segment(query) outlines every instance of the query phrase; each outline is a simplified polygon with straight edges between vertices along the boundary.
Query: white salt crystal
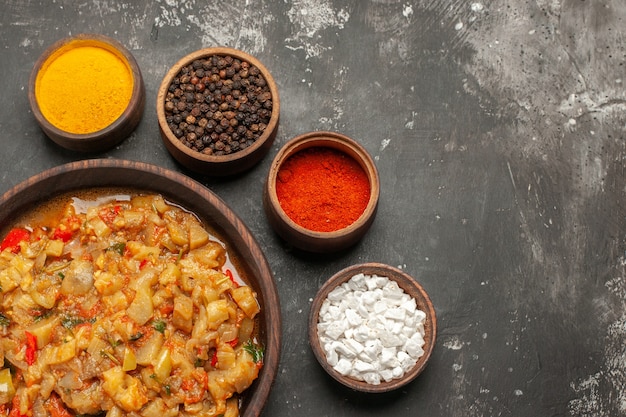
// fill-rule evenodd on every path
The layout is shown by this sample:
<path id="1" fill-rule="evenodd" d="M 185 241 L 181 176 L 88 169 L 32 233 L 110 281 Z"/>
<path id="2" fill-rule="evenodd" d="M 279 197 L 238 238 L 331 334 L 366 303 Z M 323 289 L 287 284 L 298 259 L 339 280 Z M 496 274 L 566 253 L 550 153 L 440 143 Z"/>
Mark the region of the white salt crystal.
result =
<path id="1" fill-rule="evenodd" d="M 371 339 L 371 333 L 373 333 L 369 328 L 367 325 L 362 324 L 353 331 L 352 336 L 354 339 L 362 343 L 367 341 Z"/>
<path id="2" fill-rule="evenodd" d="M 370 317 L 370 311 L 366 305 L 362 303 L 360 303 L 357 307 L 357 311 L 362 318 L 366 320 Z"/>
<path id="3" fill-rule="evenodd" d="M 386 302 L 382 301 L 376 301 L 374 305 L 373 310 L 375 314 L 381 314 L 385 312 L 387 310 L 388 306 Z"/>
<path id="4" fill-rule="evenodd" d="M 351 309 L 347 309 L 345 312 L 345 316 L 347 321 L 349 325 L 355 327 L 360 325 L 363 321 L 363 319 L 355 310 Z"/>
<path id="5" fill-rule="evenodd" d="M 380 354 L 382 350 L 382 344 L 378 341 L 368 341 L 363 350 L 359 356 L 361 359 L 371 361 L 371 362 L 376 361 Z"/>
<path id="6" fill-rule="evenodd" d="M 404 341 L 398 336 L 390 332 L 388 332 L 383 336 L 385 337 L 381 337 L 381 341 L 385 347 L 399 347 L 403 345 Z"/>
<path id="7" fill-rule="evenodd" d="M 379 385 L 381 381 L 381 377 L 380 377 L 379 373 L 373 372 L 371 373 L 367 373 L 363 375 L 363 380 L 368 383 L 372 385 Z"/>
<path id="8" fill-rule="evenodd" d="M 368 289 L 365 285 L 365 276 L 362 274 L 358 274 L 354 276 L 346 283 L 348 287 L 349 288 L 354 291 Z"/>
<path id="9" fill-rule="evenodd" d="M 384 347 L 386 348 L 381 349 L 381 360 L 380 358 L 381 363 L 387 367 L 391 368 L 399 365 L 396 356 L 397 352 L 395 348 L 388 348 Z"/>
<path id="10" fill-rule="evenodd" d="M 379 299 L 374 292 L 370 291 L 363 293 L 361 300 L 364 305 L 368 307 L 372 305 Z"/>
<path id="11" fill-rule="evenodd" d="M 357 355 L 363 351 L 364 350 L 364 346 L 360 343 L 355 340 L 351 339 L 347 339 L 343 342 L 346 346 L 346 347 L 353 351 Z"/>
<path id="12" fill-rule="evenodd" d="M 404 338 L 402 331 L 404 328 L 404 323 L 402 322 L 391 322 L 391 325 L 390 332 L 395 335 L 399 337 L 400 337 L 402 341 Z"/>
<path id="13" fill-rule="evenodd" d="M 338 340 L 340 337 L 345 331 L 347 326 L 346 326 L 345 322 L 331 322 L 324 333 L 326 335 L 330 338 L 334 340 Z M 318 330 L 319 332 L 319 327 Z"/>
<path id="14" fill-rule="evenodd" d="M 415 364 L 415 359 L 414 359 L 404 351 L 400 350 L 398 353 L 397 357 L 400 362 L 400 366 L 405 372 L 411 369 Z"/>
<path id="15" fill-rule="evenodd" d="M 393 374 L 391 369 L 384 369 L 379 372 L 379 373 L 382 379 L 386 382 L 393 380 Z"/>
<path id="16" fill-rule="evenodd" d="M 414 316 L 416 320 L 416 321 L 421 322 L 425 320 L 426 319 L 426 315 L 424 311 L 420 310 L 416 310 Z"/>
<path id="17" fill-rule="evenodd" d="M 342 311 L 338 306 L 333 305 L 328 308 L 327 316 L 326 314 L 325 317 L 328 316 L 329 320 L 336 321 L 341 319 L 342 317 L 343 312 Z"/>
<path id="18" fill-rule="evenodd" d="M 351 361 L 345 358 L 341 358 L 333 368 L 339 373 L 342 375 L 346 375 L 352 370 L 353 366 Z"/>
<path id="19" fill-rule="evenodd" d="M 410 298 L 410 299 L 406 301 L 401 304 L 401 308 L 405 310 L 408 314 L 408 315 L 412 315 L 416 312 L 417 306 L 416 302 L 414 298 Z"/>
<path id="20" fill-rule="evenodd" d="M 327 360 L 329 365 L 333 367 L 337 364 L 339 360 L 339 356 L 336 351 L 332 349 L 327 349 L 329 350 L 325 350 Z"/>
<path id="21" fill-rule="evenodd" d="M 361 373 L 370 372 L 375 370 L 371 363 L 367 363 L 361 360 L 357 359 L 353 362 L 353 367 L 357 372 Z"/>
<path id="22" fill-rule="evenodd" d="M 356 356 L 356 352 L 355 352 L 345 345 L 344 343 L 340 342 L 333 342 L 331 346 L 334 351 L 348 359 L 352 359 Z"/>
<path id="23" fill-rule="evenodd" d="M 406 351 L 408 355 L 410 355 L 412 358 L 417 359 L 422 356 L 424 352 L 422 348 L 423 344 L 424 343 L 421 343 L 417 340 L 411 338 L 406 341 L 406 342 L 403 347 L 404 351 Z"/>
<path id="24" fill-rule="evenodd" d="M 384 313 L 384 317 L 387 318 L 397 321 L 399 321 L 404 322 L 404 321 L 406 317 L 406 311 L 400 308 L 388 308 Z"/>
<path id="25" fill-rule="evenodd" d="M 327 299 L 332 302 L 339 301 L 343 298 L 348 291 L 343 287 L 341 286 L 336 287 L 336 288 L 329 292 L 328 296 L 327 294 Z"/>

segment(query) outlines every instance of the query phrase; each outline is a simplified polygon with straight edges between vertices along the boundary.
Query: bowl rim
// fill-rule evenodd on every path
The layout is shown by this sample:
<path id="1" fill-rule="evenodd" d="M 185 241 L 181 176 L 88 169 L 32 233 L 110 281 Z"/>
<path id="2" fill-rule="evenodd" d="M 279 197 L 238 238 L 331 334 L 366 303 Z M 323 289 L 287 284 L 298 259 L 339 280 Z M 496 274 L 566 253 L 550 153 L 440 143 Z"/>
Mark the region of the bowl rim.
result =
<path id="1" fill-rule="evenodd" d="M 322 285 L 313 299 L 310 308 L 308 324 L 308 335 L 310 348 L 322 368 L 335 380 L 343 385 L 356 391 L 371 393 L 382 393 L 395 390 L 410 383 L 422 373 L 429 361 L 435 346 L 437 334 L 437 322 L 436 313 L 430 297 L 421 284 L 414 278 L 403 270 L 386 264 L 375 262 L 368 262 L 349 266 L 335 273 Z M 424 352 L 412 369 L 404 374 L 402 378 L 392 380 L 375 385 L 353 379 L 342 375 L 329 365 L 319 341 L 317 328 L 320 308 L 330 291 L 349 280 L 355 275 L 360 273 L 367 275 L 375 274 L 379 276 L 384 276 L 398 283 L 399 287 L 409 294 L 407 290 L 410 286 L 419 297 L 413 296 L 418 304 L 418 308 L 426 313 L 427 322 L 425 326 L 426 332 L 424 337 L 425 343 L 423 348 Z"/>
<path id="2" fill-rule="evenodd" d="M 113 38 L 106 35 L 95 33 L 81 33 L 59 39 L 47 47 L 35 63 L 31 71 L 28 84 L 29 88 L 29 103 L 34 116 L 38 123 L 53 135 L 66 138 L 70 140 L 86 142 L 94 142 L 105 139 L 114 132 L 122 127 L 125 121 L 131 117 L 134 111 L 138 109 L 142 112 L 145 99 L 145 88 L 141 70 L 134 56 L 122 43 Z M 107 126 L 97 131 L 82 134 L 69 132 L 59 128 L 47 119 L 41 111 L 36 95 L 36 84 L 39 73 L 43 66 L 53 54 L 73 43 L 88 44 L 93 42 L 122 58 L 128 66 L 133 79 L 133 87 L 128 104 L 120 116 Z"/>
<path id="3" fill-rule="evenodd" d="M 174 148 L 189 158 L 212 164 L 229 163 L 245 158 L 262 148 L 265 142 L 273 137 L 279 121 L 280 113 L 280 100 L 277 86 L 274 79 L 268 69 L 255 57 L 243 51 L 233 48 L 220 46 L 204 48 L 194 51 L 180 58 L 165 74 L 158 89 L 156 99 L 157 120 L 162 134 Z M 198 59 L 214 55 L 235 57 L 257 67 L 265 79 L 272 95 L 272 110 L 269 122 L 262 135 L 249 147 L 226 155 L 205 155 L 186 146 L 175 136 L 167 124 L 164 107 L 165 97 L 174 77 L 180 72 L 181 68 Z"/>
<path id="4" fill-rule="evenodd" d="M 248 397 L 244 396 L 247 407 L 241 417 L 258 417 L 267 401 L 273 384 L 277 375 L 280 362 L 282 334 L 282 321 L 279 296 L 275 280 L 269 264 L 257 240 L 236 213 L 218 196 L 200 183 L 180 173 L 148 163 L 120 159 L 109 158 L 82 160 L 68 163 L 47 169 L 17 184 L 0 196 L 0 229 L 5 228 L 11 221 L 11 216 L 18 211 L 54 197 L 56 194 L 91 188 L 132 188 L 142 191 L 160 193 L 194 212 L 210 224 L 220 235 L 223 239 L 233 245 L 231 234 L 236 234 L 237 240 L 246 245 L 243 251 L 252 252 L 254 259 L 247 264 L 254 264 L 259 273 L 256 282 L 263 298 L 263 305 L 273 307 L 264 309 L 267 315 L 264 319 L 268 327 L 271 323 L 276 327 L 271 330 L 267 327 L 264 334 L 265 348 L 263 364 L 258 378 L 253 382 L 254 390 Z M 62 184 L 59 189 L 52 192 L 35 194 L 27 191 L 33 187 L 41 189 L 51 190 L 55 184 Z M 181 189 L 185 190 L 185 195 L 179 197 Z M 240 247 L 234 248 L 242 256 Z M 158 192 L 152 183 L 158 183 Z M 219 219 L 213 219 L 216 212 Z M 220 224 L 215 224 L 217 220 L 221 220 Z M 199 212 L 204 208 L 205 212 Z"/>
<path id="5" fill-rule="evenodd" d="M 380 196 L 380 183 L 379 174 L 374 160 L 365 148 L 355 140 L 346 135 L 337 132 L 320 130 L 304 133 L 293 138 L 284 144 L 275 156 L 270 166 L 267 178 L 266 190 L 268 194 L 268 199 L 276 214 L 283 223 L 301 235 L 311 238 L 319 239 L 340 238 L 346 236 L 367 225 L 376 212 Z M 291 156 L 298 152 L 312 147 L 333 148 L 346 154 L 356 161 L 367 174 L 370 185 L 370 198 L 366 207 L 360 217 L 351 224 L 341 229 L 326 232 L 310 230 L 298 224 L 287 215 L 280 204 L 276 190 L 277 175 L 283 163 Z"/>

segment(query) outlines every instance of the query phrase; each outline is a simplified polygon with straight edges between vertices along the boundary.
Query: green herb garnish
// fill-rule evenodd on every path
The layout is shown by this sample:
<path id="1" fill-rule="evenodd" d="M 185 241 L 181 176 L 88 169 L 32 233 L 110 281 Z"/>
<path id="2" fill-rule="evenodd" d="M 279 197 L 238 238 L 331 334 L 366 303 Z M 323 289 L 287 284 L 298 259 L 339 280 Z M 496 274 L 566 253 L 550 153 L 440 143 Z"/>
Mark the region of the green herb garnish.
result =
<path id="1" fill-rule="evenodd" d="M 112 250 L 116 252 L 120 255 L 123 255 L 125 250 L 125 243 L 121 242 L 117 242 L 119 243 L 115 243 L 109 247 L 109 250 Z"/>
<path id="2" fill-rule="evenodd" d="M 166 324 L 165 321 L 161 320 L 157 320 L 153 322 L 153 328 L 157 331 L 163 334 L 166 328 Z"/>
<path id="3" fill-rule="evenodd" d="M 143 338 L 143 333 L 139 332 L 138 333 L 131 335 L 129 338 L 130 341 L 134 341 L 139 340 L 142 336 Z"/>
<path id="4" fill-rule="evenodd" d="M 243 347 L 252 357 L 255 363 L 261 363 L 263 360 L 264 351 L 263 347 L 255 344 L 250 340 L 248 340 L 244 345 Z"/>
<path id="5" fill-rule="evenodd" d="M 53 313 L 49 310 L 39 309 L 35 309 L 33 313 L 33 318 L 35 322 L 38 322 L 44 319 L 49 317 Z"/>
<path id="6" fill-rule="evenodd" d="M 110 352 L 105 350 L 101 350 L 100 352 L 101 356 L 107 358 L 113 362 L 118 365 L 120 365 L 120 363 L 118 359 Z"/>
<path id="7" fill-rule="evenodd" d="M 61 319 L 61 323 L 63 327 L 69 330 L 71 330 L 77 325 L 85 323 L 85 320 L 78 318 L 74 318 L 65 316 Z"/>
<path id="8" fill-rule="evenodd" d="M 69 330 L 71 330 L 75 327 L 81 324 L 87 323 L 91 323 L 92 324 L 96 322 L 96 318 L 85 319 L 81 318 L 75 318 L 67 316 L 66 316 L 61 319 L 61 325 L 65 328 Z"/>

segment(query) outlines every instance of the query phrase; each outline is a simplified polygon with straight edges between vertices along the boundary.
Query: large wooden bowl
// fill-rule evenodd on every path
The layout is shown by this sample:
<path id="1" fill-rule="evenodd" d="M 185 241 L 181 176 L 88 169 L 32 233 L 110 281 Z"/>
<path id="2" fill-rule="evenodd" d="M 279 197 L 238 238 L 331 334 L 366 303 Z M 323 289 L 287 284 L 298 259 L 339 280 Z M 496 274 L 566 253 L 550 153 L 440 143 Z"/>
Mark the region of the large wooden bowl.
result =
<path id="1" fill-rule="evenodd" d="M 208 176 L 222 177 L 240 174 L 256 165 L 270 150 L 275 138 L 280 116 L 280 103 L 277 85 L 268 69 L 255 57 L 236 49 L 224 47 L 212 47 L 198 50 L 183 57 L 172 66 L 165 75 L 158 90 L 156 101 L 156 109 L 159 128 L 162 140 L 166 148 L 176 161 L 191 171 Z M 204 154 L 188 147 L 173 133 L 168 123 L 165 108 L 165 102 L 169 87 L 178 75 L 182 68 L 197 60 L 214 56 L 224 57 L 231 56 L 258 68 L 266 82 L 271 94 L 272 108 L 270 120 L 262 134 L 254 142 L 251 146 L 225 155 L 210 155 Z"/>
<path id="2" fill-rule="evenodd" d="M 437 321 L 434 307 L 429 296 L 424 289 L 415 279 L 405 272 L 397 268 L 381 263 L 365 263 L 348 267 L 338 272 L 326 281 L 315 297 L 310 308 L 308 330 L 310 346 L 316 358 L 324 370 L 333 378 L 345 386 L 356 391 L 372 393 L 381 393 L 395 390 L 411 382 L 425 369 L 435 346 L 437 331 Z M 375 275 L 395 281 L 404 292 L 416 300 L 417 308 L 426 314 L 424 326 L 424 352 L 412 369 L 404 374 L 401 378 L 392 380 L 375 385 L 343 375 L 336 370 L 328 363 L 325 352 L 320 343 L 318 332 L 318 327 L 320 308 L 332 290 L 346 282 L 359 273 L 366 275 Z"/>
<path id="3" fill-rule="evenodd" d="M 270 268 L 260 247 L 246 226 L 222 200 L 202 185 L 181 174 L 148 164 L 114 159 L 96 160 L 88 160 L 66 164 L 43 172 L 19 184 L 0 197 L 0 230 L 8 227 L 15 216 L 26 209 L 31 208 L 57 194 L 100 187 L 119 187 L 163 194 L 165 198 L 195 213 L 210 226 L 229 247 L 229 251 L 234 252 L 239 266 L 247 272 L 248 282 L 256 292 L 261 306 L 260 321 L 260 339 L 265 348 L 264 363 L 257 380 L 244 392 L 241 409 L 241 416 L 258 417 L 267 399 L 278 369 L 281 346 L 281 315 L 278 295 Z"/>
<path id="4" fill-rule="evenodd" d="M 142 119 L 145 106 L 145 87 L 141 71 L 133 55 L 120 43 L 114 39 L 100 34 L 80 34 L 62 39 L 49 46 L 35 63 L 30 75 L 28 95 L 30 107 L 37 122 L 44 133 L 55 143 L 69 150 L 81 152 L 97 152 L 109 149 L 120 143 L 132 133 Z M 37 85 L 40 74 L 46 70 L 46 65 L 62 53 L 73 47 L 94 46 L 108 51 L 115 55 L 126 64 L 133 80 L 132 93 L 127 106 L 121 115 L 109 125 L 97 131 L 88 133 L 74 133 L 61 129 L 47 119 L 42 112 L 37 96 Z M 101 99 L 106 101 L 106 96 Z M 71 96 L 66 100 L 72 100 Z"/>

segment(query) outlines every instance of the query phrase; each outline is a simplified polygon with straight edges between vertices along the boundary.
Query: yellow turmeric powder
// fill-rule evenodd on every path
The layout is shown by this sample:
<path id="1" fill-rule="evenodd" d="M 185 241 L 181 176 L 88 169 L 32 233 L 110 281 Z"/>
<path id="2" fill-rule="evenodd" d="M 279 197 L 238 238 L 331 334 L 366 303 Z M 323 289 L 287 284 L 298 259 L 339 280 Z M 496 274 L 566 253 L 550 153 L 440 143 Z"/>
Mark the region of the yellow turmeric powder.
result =
<path id="1" fill-rule="evenodd" d="M 127 107 L 131 98 L 134 80 L 129 64 L 118 54 L 95 41 L 87 42 L 73 41 L 52 54 L 42 66 L 37 76 L 35 90 L 36 98 L 42 114 L 48 121 L 61 130 L 76 134 L 86 134 L 98 131 L 108 126 L 118 119 Z"/>

